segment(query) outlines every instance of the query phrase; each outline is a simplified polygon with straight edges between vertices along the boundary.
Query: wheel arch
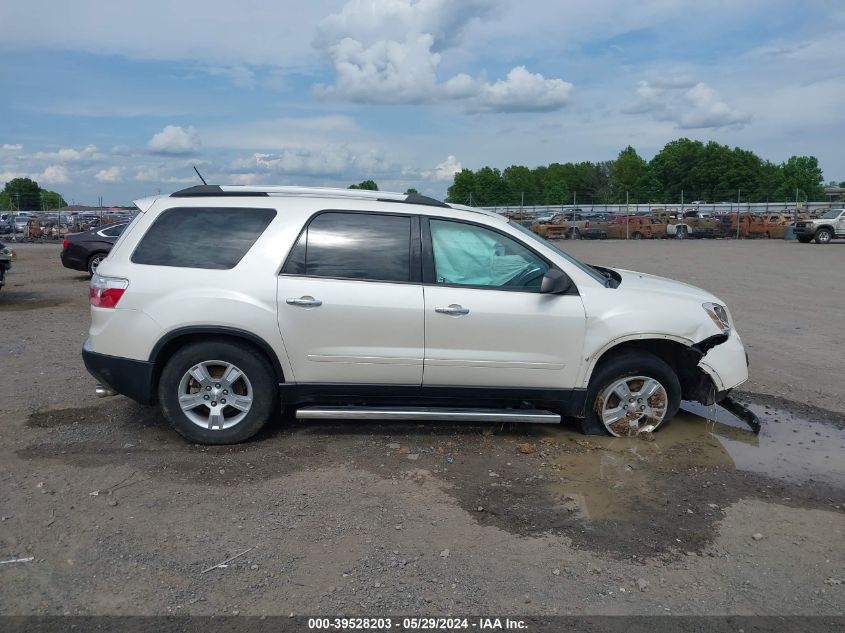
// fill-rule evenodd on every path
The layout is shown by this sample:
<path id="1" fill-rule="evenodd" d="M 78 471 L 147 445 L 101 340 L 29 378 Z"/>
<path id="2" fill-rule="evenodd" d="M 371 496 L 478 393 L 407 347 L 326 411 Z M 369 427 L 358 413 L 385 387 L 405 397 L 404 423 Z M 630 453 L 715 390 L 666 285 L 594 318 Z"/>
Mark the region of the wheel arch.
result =
<path id="1" fill-rule="evenodd" d="M 821 226 L 816 227 L 814 231 L 814 235 L 820 231 L 820 230 L 825 229 L 829 231 L 832 235 L 835 238 L 836 234 L 835 230 L 832 225 L 819 225 Z"/>
<path id="2" fill-rule="evenodd" d="M 641 334 L 622 338 L 609 342 L 590 358 L 583 378 L 582 387 L 588 387 L 591 379 L 604 364 L 622 355 L 640 352 L 648 353 L 658 357 L 669 365 L 677 375 L 682 388 L 682 397 L 689 400 L 708 401 L 712 396 L 713 381 L 709 374 L 699 366 L 699 362 L 710 348 L 723 340 L 715 341 L 708 339 L 697 344 L 690 340 L 678 336 L 658 334 Z"/>
<path id="3" fill-rule="evenodd" d="M 168 332 L 157 341 L 150 354 L 149 361 L 155 364 L 152 389 L 154 394 L 157 388 L 162 369 L 169 358 L 179 349 L 190 343 L 196 342 L 207 341 L 211 338 L 218 340 L 227 340 L 247 343 L 266 358 L 273 368 L 274 374 L 279 383 L 285 382 L 285 376 L 279 358 L 272 348 L 263 338 L 248 331 L 237 328 L 222 326 L 188 326 Z"/>

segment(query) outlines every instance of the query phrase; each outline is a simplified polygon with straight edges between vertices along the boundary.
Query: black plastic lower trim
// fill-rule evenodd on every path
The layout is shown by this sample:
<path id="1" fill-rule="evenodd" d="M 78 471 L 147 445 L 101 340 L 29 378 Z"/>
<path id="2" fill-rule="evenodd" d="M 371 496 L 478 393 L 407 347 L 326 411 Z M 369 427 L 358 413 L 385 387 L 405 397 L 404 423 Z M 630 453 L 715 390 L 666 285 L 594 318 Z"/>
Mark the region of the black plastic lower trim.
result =
<path id="1" fill-rule="evenodd" d="M 284 383 L 279 385 L 282 405 L 329 404 L 415 406 L 492 407 L 505 407 L 520 408 L 528 405 L 532 408 L 551 410 L 565 416 L 579 417 L 583 415 L 586 389 L 544 389 L 497 387 L 401 385 L 314 383 Z"/>
<path id="2" fill-rule="evenodd" d="M 82 354 L 83 360 L 87 370 L 93 377 L 105 386 L 142 404 L 150 404 L 154 402 L 153 381 L 154 363 L 145 361 L 112 356 L 98 353 L 83 347 Z"/>

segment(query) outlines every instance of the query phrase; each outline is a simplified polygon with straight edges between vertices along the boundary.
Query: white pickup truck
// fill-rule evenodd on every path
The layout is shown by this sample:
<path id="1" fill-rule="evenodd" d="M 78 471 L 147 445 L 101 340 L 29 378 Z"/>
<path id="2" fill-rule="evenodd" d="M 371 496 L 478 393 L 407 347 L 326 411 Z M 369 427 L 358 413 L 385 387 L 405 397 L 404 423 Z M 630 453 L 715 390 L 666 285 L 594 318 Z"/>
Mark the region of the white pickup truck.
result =
<path id="1" fill-rule="evenodd" d="M 795 234 L 798 240 L 802 243 L 808 243 L 814 240 L 819 244 L 824 244 L 828 243 L 835 238 L 845 238 L 845 209 L 842 208 L 838 209 L 831 209 L 816 219 L 799 220 L 795 225 Z"/>

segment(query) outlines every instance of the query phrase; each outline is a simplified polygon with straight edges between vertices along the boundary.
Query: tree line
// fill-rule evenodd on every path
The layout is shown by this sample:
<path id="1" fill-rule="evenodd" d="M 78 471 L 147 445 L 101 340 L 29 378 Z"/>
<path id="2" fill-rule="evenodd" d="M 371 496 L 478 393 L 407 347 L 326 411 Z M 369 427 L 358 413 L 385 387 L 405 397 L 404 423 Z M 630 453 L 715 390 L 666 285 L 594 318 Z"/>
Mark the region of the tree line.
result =
<path id="1" fill-rule="evenodd" d="M 487 166 L 474 171 L 465 169 L 455 174 L 446 201 L 477 206 L 499 206 L 576 204 L 675 203 L 697 201 L 710 202 L 762 202 L 803 201 L 824 199 L 823 175 L 815 156 L 792 156 L 780 165 L 761 158 L 751 151 L 719 144 L 681 138 L 668 143 L 649 162 L 642 158 L 633 147 L 628 146 L 613 160 L 600 162 L 558 163 L 532 168 L 515 164 L 502 170 Z"/>
<path id="2" fill-rule="evenodd" d="M 0 193 L 0 209 L 22 211 L 40 211 L 64 207 L 67 203 L 61 194 L 41 188 L 36 181 L 29 178 L 14 178 L 6 182 L 4 189 Z"/>

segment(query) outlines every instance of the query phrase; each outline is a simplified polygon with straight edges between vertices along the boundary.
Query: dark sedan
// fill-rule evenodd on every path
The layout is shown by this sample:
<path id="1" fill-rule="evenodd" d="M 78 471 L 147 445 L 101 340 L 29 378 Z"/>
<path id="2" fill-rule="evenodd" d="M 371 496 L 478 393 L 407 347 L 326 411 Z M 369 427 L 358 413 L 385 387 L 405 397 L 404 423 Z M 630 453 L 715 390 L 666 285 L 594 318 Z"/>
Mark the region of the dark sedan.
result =
<path id="1" fill-rule="evenodd" d="M 112 247 L 128 224 L 122 223 L 98 227 L 88 231 L 67 235 L 63 242 L 63 249 L 60 256 L 63 265 L 67 268 L 88 272 L 92 277 L 102 260 L 106 258 Z"/>

